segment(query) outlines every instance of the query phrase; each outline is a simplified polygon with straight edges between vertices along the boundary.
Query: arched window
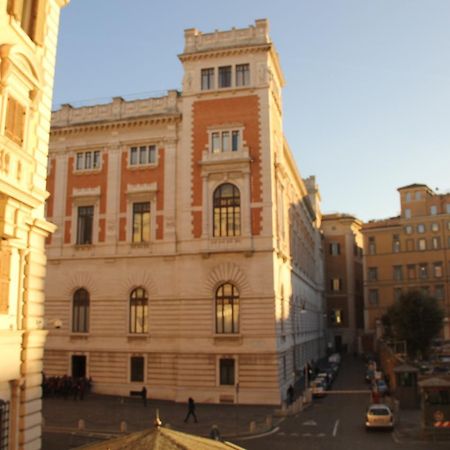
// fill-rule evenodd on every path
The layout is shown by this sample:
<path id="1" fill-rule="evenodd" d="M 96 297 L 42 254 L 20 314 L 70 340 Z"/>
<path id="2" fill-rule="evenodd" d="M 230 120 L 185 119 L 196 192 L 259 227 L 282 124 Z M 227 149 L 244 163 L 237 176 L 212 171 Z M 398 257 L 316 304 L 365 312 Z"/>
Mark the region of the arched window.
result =
<path id="1" fill-rule="evenodd" d="M 225 283 L 218 288 L 216 292 L 215 304 L 216 314 L 216 333 L 220 334 L 225 333 L 239 333 L 239 293 L 236 287 L 229 283 Z"/>
<path id="2" fill-rule="evenodd" d="M 148 300 L 147 295 L 145 289 L 138 287 L 132 291 L 130 295 L 129 328 L 129 333 L 147 333 L 148 329 Z"/>
<path id="3" fill-rule="evenodd" d="M 81 289 L 76 290 L 73 296 L 73 303 L 72 326 L 72 331 L 75 332 L 85 333 L 89 331 L 89 317 L 90 299 L 88 291 L 83 288 L 79 288 Z"/>
<path id="4" fill-rule="evenodd" d="M 239 189 L 231 183 L 226 183 L 221 185 L 215 190 L 213 198 L 213 237 L 230 236 L 239 236 L 240 234 L 241 221 L 240 204 L 240 196 Z"/>

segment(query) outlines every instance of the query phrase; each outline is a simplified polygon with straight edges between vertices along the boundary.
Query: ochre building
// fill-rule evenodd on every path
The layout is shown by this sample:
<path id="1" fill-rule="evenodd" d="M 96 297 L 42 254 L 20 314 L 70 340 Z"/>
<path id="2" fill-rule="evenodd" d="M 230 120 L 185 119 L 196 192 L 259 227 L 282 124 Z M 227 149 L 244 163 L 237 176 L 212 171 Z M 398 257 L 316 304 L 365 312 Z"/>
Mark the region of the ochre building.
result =
<path id="1" fill-rule="evenodd" d="M 308 362 L 324 354 L 323 287 L 320 198 L 314 177 L 302 180 L 283 132 L 281 92 L 284 80 L 275 48 L 269 37 L 267 20 L 258 20 L 251 27 L 204 34 L 195 29 L 186 29 L 184 52 L 178 56 L 184 68 L 182 92 L 170 91 L 164 96 L 130 101 L 115 97 L 111 103 L 76 108 L 66 104 L 52 115 L 48 219 L 59 227 L 48 241 L 49 269 L 46 292 L 46 318 L 51 327 L 45 354 L 46 376 L 92 377 L 94 392 L 124 395 L 146 386 L 149 397 L 184 402 L 190 395 L 199 402 L 230 402 L 279 404 Z"/>
<path id="2" fill-rule="evenodd" d="M 56 47 L 60 10 L 69 0 L 0 0 L 0 244 L 0 449 L 38 449 L 41 445 L 41 386 L 44 345 L 47 333 L 44 321 L 45 238 L 56 228 L 44 218 L 44 205 L 48 194 L 46 190 L 47 158 Z"/>
<path id="3" fill-rule="evenodd" d="M 365 281 L 364 285 L 365 307 L 365 330 L 379 337 L 381 335 L 380 318 L 402 293 L 410 289 L 419 289 L 437 298 L 445 313 L 443 335 L 444 339 L 450 339 L 450 329 L 449 325 L 450 307 L 450 194 L 439 194 L 423 184 L 412 184 L 398 189 L 401 206 L 401 216 L 388 219 L 372 221 L 363 225 L 364 245 L 364 261 Z"/>
<path id="4" fill-rule="evenodd" d="M 364 313 L 362 250 L 363 241 L 361 230 L 362 222 L 353 216 L 346 214 L 327 214 L 322 216 L 322 228 L 324 239 L 326 313 L 328 328 L 327 347 L 339 351 L 360 352 L 363 347 Z"/>

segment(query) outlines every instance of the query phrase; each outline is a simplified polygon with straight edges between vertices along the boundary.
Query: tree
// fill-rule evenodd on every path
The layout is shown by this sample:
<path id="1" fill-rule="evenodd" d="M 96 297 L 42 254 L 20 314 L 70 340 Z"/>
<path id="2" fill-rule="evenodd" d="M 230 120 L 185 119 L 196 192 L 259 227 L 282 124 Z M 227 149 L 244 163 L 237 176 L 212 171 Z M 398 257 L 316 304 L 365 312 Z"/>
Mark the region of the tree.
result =
<path id="1" fill-rule="evenodd" d="M 426 294 L 421 291 L 411 290 L 401 295 L 398 301 L 387 310 L 386 314 L 382 317 L 382 321 L 385 331 L 385 337 L 390 339 L 406 341 L 408 356 L 413 358 L 427 356 L 432 340 L 437 337 L 443 327 L 444 311 L 440 306 L 437 299 Z"/>

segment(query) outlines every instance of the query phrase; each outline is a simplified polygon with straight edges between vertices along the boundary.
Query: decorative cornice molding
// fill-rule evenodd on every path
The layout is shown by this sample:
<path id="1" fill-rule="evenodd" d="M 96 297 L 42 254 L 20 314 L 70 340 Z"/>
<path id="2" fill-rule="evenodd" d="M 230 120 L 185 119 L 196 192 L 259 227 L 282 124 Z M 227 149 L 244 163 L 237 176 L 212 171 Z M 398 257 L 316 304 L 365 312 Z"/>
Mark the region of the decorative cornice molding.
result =
<path id="1" fill-rule="evenodd" d="M 192 61 L 200 60 L 205 59 L 217 57 L 222 57 L 246 54 L 251 53 L 270 51 L 272 47 L 272 43 L 265 43 L 265 44 L 245 46 L 235 47 L 227 47 L 216 49 L 210 49 L 189 53 L 185 53 L 177 55 L 181 62 Z"/>

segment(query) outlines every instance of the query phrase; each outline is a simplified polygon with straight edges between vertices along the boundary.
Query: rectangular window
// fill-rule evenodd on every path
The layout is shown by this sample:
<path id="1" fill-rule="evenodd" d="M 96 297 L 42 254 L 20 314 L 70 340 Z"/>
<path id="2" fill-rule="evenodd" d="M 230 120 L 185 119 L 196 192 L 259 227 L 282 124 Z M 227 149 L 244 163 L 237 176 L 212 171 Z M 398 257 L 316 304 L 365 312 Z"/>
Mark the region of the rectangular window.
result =
<path id="1" fill-rule="evenodd" d="M 411 217 L 411 209 L 407 208 L 404 211 L 404 215 L 406 219 L 410 219 Z"/>
<path id="2" fill-rule="evenodd" d="M 241 65 L 236 65 L 236 86 L 248 86 L 250 83 L 250 79 L 249 64 L 239 64 Z"/>
<path id="3" fill-rule="evenodd" d="M 100 151 L 87 151 L 85 152 L 78 152 L 76 155 L 76 170 L 88 170 L 99 169 L 101 161 L 100 155 Z"/>
<path id="4" fill-rule="evenodd" d="M 445 296 L 445 289 L 443 285 L 436 285 L 434 289 L 435 293 L 435 298 L 439 300 L 443 300 Z"/>
<path id="5" fill-rule="evenodd" d="M 426 239 L 422 238 L 417 240 L 417 249 L 421 251 L 427 250 L 426 249 Z"/>
<path id="6" fill-rule="evenodd" d="M 397 266 L 393 266 L 393 276 L 394 280 L 399 281 L 401 281 L 403 278 L 403 273 L 402 266 L 400 265 L 395 265 Z"/>
<path id="7" fill-rule="evenodd" d="M 369 245 L 368 246 L 368 251 L 370 255 L 375 255 L 376 253 L 376 244 L 375 237 L 369 237 L 368 240 Z"/>
<path id="8" fill-rule="evenodd" d="M 426 263 L 420 263 L 418 267 L 419 267 L 419 278 L 422 279 L 427 279 L 428 277 L 428 264 Z"/>
<path id="9" fill-rule="evenodd" d="M 25 116 L 26 112 L 24 107 L 17 101 L 13 97 L 8 97 L 6 114 L 5 129 L 5 135 L 11 140 L 17 144 L 21 146 L 23 144 L 24 134 Z"/>
<path id="10" fill-rule="evenodd" d="M 377 306 L 379 302 L 379 298 L 378 289 L 369 289 L 369 293 L 368 298 L 369 296 L 369 302 L 370 306 Z"/>
<path id="11" fill-rule="evenodd" d="M 93 230 L 93 226 L 94 206 L 84 206 L 78 207 L 77 228 L 77 235 L 76 244 L 81 245 L 85 245 L 92 244 Z"/>
<path id="12" fill-rule="evenodd" d="M 405 228 L 405 233 L 408 234 L 412 234 L 413 231 L 413 227 L 410 225 L 406 225 Z"/>
<path id="13" fill-rule="evenodd" d="M 218 71 L 219 79 L 219 88 L 222 88 L 231 87 L 231 78 L 232 70 L 231 66 L 222 66 L 224 67 L 219 67 Z"/>
<path id="14" fill-rule="evenodd" d="M 416 266 L 413 264 L 409 264 L 407 267 L 408 279 L 411 280 L 416 278 Z"/>
<path id="15" fill-rule="evenodd" d="M 436 205 L 432 205 L 430 208 L 430 214 L 433 215 L 437 215 L 438 210 Z"/>
<path id="16" fill-rule="evenodd" d="M 447 203 L 446 206 L 446 213 L 449 214 L 450 214 L 450 203 Z"/>
<path id="17" fill-rule="evenodd" d="M 440 237 L 436 236 L 432 237 L 432 249 L 440 249 L 441 245 L 440 244 Z"/>
<path id="18" fill-rule="evenodd" d="M 233 151 L 234 152 L 240 150 L 240 130 L 225 130 L 223 131 L 216 131 L 211 133 L 210 138 L 210 147 L 211 153 L 217 153 Z"/>
<path id="19" fill-rule="evenodd" d="M 421 200 L 422 196 L 420 191 L 416 191 L 415 194 L 415 200 Z"/>
<path id="20" fill-rule="evenodd" d="M 331 291 L 337 292 L 341 290 L 342 286 L 342 280 L 339 278 L 333 278 L 329 281 L 331 281 L 330 286 L 331 287 Z"/>
<path id="21" fill-rule="evenodd" d="M 201 70 L 201 89 L 204 90 L 209 90 L 214 89 L 214 68 L 207 68 Z"/>
<path id="22" fill-rule="evenodd" d="M 331 324 L 334 325 L 342 325 L 343 321 L 343 311 L 340 309 L 333 309 L 331 312 Z"/>
<path id="23" fill-rule="evenodd" d="M 340 254 L 340 244 L 335 242 L 333 242 L 329 244 L 329 251 L 330 255 L 336 256 Z"/>
<path id="24" fill-rule="evenodd" d="M 407 251 L 413 251 L 414 249 L 414 240 L 412 239 L 407 239 L 406 242 L 406 247 Z"/>
<path id="25" fill-rule="evenodd" d="M 417 232 L 421 234 L 423 234 L 425 232 L 425 228 L 426 229 L 424 224 L 418 224 L 417 227 Z"/>
<path id="26" fill-rule="evenodd" d="M 150 242 L 150 202 L 143 202 L 139 203 L 133 203 L 133 225 L 132 242 Z"/>
<path id="27" fill-rule="evenodd" d="M 156 163 L 156 145 L 149 145 L 147 146 L 131 147 L 129 155 L 129 166 L 144 166 L 154 164 Z"/>
<path id="28" fill-rule="evenodd" d="M 442 278 L 443 274 L 443 266 L 442 262 L 435 262 L 433 265 L 433 274 L 435 278 Z"/>
<path id="29" fill-rule="evenodd" d="M 394 300 L 397 301 L 399 300 L 402 294 L 402 289 L 400 288 L 394 288 Z"/>
<path id="30" fill-rule="evenodd" d="M 410 202 L 411 200 L 411 193 L 409 192 L 408 191 L 405 195 L 405 202 Z"/>
<path id="31" fill-rule="evenodd" d="M 220 359 L 220 385 L 234 385 L 235 383 L 235 360 L 233 359 Z"/>
<path id="32" fill-rule="evenodd" d="M 393 252 L 396 253 L 400 252 L 400 240 L 399 235 L 393 235 L 393 242 L 392 244 Z"/>
<path id="33" fill-rule="evenodd" d="M 378 278 L 378 272 L 377 267 L 369 267 L 368 270 L 368 280 L 371 281 L 376 281 Z"/>
<path id="34" fill-rule="evenodd" d="M 130 358 L 130 381 L 133 382 L 143 382 L 144 380 L 144 357 L 140 356 L 134 356 Z"/>
<path id="35" fill-rule="evenodd" d="M 431 231 L 436 232 L 440 231 L 439 230 L 439 224 L 435 222 L 431 224 Z"/>

